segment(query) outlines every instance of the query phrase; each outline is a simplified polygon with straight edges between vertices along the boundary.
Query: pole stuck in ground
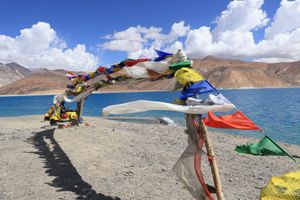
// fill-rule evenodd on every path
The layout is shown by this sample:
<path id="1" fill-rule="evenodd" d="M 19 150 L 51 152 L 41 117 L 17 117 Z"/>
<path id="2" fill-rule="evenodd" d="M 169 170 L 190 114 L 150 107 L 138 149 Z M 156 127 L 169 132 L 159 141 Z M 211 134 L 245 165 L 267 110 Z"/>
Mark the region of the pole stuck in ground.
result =
<path id="1" fill-rule="evenodd" d="M 221 182 L 217 165 L 216 159 L 211 141 L 209 137 L 209 134 L 205 125 L 202 119 L 202 117 L 200 114 L 198 117 L 199 128 L 199 132 L 200 131 L 202 135 L 203 133 L 206 148 L 208 159 L 209 160 L 213 178 L 216 191 L 216 193 L 218 200 L 225 200 L 225 199 L 222 188 Z"/>
<path id="2" fill-rule="evenodd" d="M 202 119 L 202 115 L 200 115 L 186 114 L 185 119 L 186 117 L 186 123 L 189 137 L 195 142 L 200 150 L 202 150 L 202 146 L 201 143 L 204 142 L 206 147 L 207 155 L 210 165 L 213 179 L 217 197 L 218 200 L 225 200 L 225 199 L 222 188 L 219 174 L 217 165 L 213 148 L 212 144 L 209 137 L 209 134 L 205 125 Z M 199 181 L 204 189 L 205 189 L 203 185 L 202 184 L 205 184 L 201 171 L 201 156 L 195 154 L 196 159 L 195 160 L 196 164 L 195 165 L 195 173 L 197 174 L 198 178 Z M 196 120 L 197 116 L 198 118 L 198 123 Z M 200 141 L 203 140 L 202 142 Z"/>

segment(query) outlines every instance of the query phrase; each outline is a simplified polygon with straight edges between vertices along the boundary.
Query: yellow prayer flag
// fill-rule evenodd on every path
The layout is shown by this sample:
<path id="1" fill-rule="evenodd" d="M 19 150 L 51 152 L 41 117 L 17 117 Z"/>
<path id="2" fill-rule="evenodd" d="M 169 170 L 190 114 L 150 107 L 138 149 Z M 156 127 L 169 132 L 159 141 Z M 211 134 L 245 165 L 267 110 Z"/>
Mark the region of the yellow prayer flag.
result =
<path id="1" fill-rule="evenodd" d="M 278 177 L 272 177 L 270 181 L 268 182 L 267 186 L 262 189 L 260 199 L 263 200 L 299 200 L 300 198 L 300 170 L 295 172 L 290 172 Z"/>
<path id="2" fill-rule="evenodd" d="M 185 85 L 189 82 L 198 82 L 206 79 L 201 75 L 201 74 L 194 70 L 189 68 L 182 68 L 175 72 L 175 77 L 180 84 Z"/>

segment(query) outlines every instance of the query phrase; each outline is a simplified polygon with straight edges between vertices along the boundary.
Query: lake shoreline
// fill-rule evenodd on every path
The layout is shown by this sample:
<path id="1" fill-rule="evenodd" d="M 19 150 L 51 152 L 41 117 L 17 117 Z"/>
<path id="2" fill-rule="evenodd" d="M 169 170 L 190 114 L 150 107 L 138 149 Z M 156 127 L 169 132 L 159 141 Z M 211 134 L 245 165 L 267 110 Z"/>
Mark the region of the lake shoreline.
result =
<path id="1" fill-rule="evenodd" d="M 230 90 L 256 90 L 275 89 L 299 89 L 300 87 L 292 86 L 294 87 L 265 87 L 257 88 L 253 87 L 237 88 L 219 88 L 217 89 L 222 91 Z M 95 94 L 101 94 L 120 93 L 130 93 L 147 92 L 171 92 L 173 91 L 165 90 L 129 90 L 123 91 L 125 90 L 121 91 L 96 91 L 92 93 Z M 0 95 L 0 97 L 6 97 L 25 96 L 47 96 L 52 95 L 61 94 L 65 91 L 61 90 L 60 92 L 54 93 L 39 93 L 21 94 L 14 94 Z M 179 89 L 178 91 L 180 91 Z"/>
<path id="2" fill-rule="evenodd" d="M 179 123 L 175 123 L 171 118 L 167 117 L 125 117 L 113 116 L 108 117 L 98 116 L 100 117 L 90 116 L 87 115 L 82 117 L 85 119 L 86 118 L 96 118 L 102 120 L 107 120 L 119 122 L 124 123 L 129 123 L 144 124 L 148 123 L 154 126 L 158 124 L 159 125 L 166 124 L 171 122 L 173 123 L 167 125 L 170 126 L 181 128 L 186 128 L 186 125 Z M 217 130 L 212 128 L 208 127 L 208 131 L 211 132 L 218 132 L 224 134 L 232 135 L 233 136 L 242 137 L 254 139 L 256 140 L 263 137 L 263 135 L 259 133 L 259 136 L 248 135 L 244 135 L 236 133 L 230 133 L 229 129 L 222 131 L 222 129 Z M 40 121 L 43 122 L 43 114 L 39 115 L 35 115 L 5 116 L 0 116 L 0 119 L 4 119 L 25 118 L 32 118 L 40 118 Z M 279 143 L 286 145 L 290 145 L 297 146 L 300 148 L 300 144 L 284 141 L 277 140 L 272 139 L 276 142 Z M 299 149 L 299 155 L 297 156 L 300 156 L 300 151 Z M 163 119 L 163 118 L 167 118 L 168 119 Z"/>
<path id="3" fill-rule="evenodd" d="M 298 88 L 293 89 L 274 89 L 252 90 L 227 90 L 221 91 L 223 95 L 240 109 L 244 113 L 256 124 L 275 140 L 300 145 L 299 125 L 300 121 L 299 115 L 300 111 L 299 101 L 296 100 L 300 98 L 300 92 Z M 131 93 L 107 93 L 90 95 L 85 103 L 83 116 L 93 116 L 100 117 L 102 109 L 110 105 L 114 105 L 143 99 L 144 100 L 167 102 L 172 102 L 180 95 L 179 92 L 135 92 Z M 48 110 L 52 102 L 52 96 L 18 96 L 16 97 L 4 97 L 0 98 L 0 116 L 4 117 L 25 116 L 38 114 L 42 117 Z M 167 117 L 173 120 L 176 124 L 185 125 L 183 114 L 181 113 L 162 111 L 148 111 L 150 112 L 132 114 L 123 116 L 140 117 L 151 117 L 160 118 Z M 229 131 L 234 134 L 247 135 L 254 135 L 254 137 L 261 137 L 254 132 L 240 131 Z M 76 104 L 65 104 L 67 108 L 74 109 Z M 207 95 L 203 95 L 204 99 Z"/>

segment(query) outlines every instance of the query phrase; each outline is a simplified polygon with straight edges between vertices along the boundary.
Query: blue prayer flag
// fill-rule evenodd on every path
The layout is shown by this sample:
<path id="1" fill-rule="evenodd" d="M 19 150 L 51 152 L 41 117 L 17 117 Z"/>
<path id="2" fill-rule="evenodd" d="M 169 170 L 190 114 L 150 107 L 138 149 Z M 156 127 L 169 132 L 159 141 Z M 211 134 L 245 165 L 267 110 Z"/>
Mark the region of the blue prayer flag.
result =
<path id="1" fill-rule="evenodd" d="M 155 50 L 158 55 L 158 57 L 153 60 L 156 61 L 160 61 L 164 59 L 168 56 L 172 56 L 173 54 L 161 51 L 157 50 Z"/>
<path id="2" fill-rule="evenodd" d="M 114 69 L 113 71 L 114 67 L 115 66 L 111 66 L 108 68 L 106 68 L 106 72 L 110 74 L 115 72 L 114 71 Z"/>
<path id="3" fill-rule="evenodd" d="M 212 92 L 216 92 L 217 90 L 206 80 L 205 80 L 195 83 L 189 87 L 185 89 L 182 90 L 180 98 L 182 100 L 188 99 L 186 98 L 190 97 L 194 97 L 199 94 L 202 94 Z"/>

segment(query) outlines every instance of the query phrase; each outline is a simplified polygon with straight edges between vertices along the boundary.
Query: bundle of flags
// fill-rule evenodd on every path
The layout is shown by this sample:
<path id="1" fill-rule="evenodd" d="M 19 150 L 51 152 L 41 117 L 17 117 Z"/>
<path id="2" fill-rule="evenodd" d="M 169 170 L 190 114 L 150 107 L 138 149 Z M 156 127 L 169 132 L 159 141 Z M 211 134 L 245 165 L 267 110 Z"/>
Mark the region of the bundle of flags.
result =
<path id="1" fill-rule="evenodd" d="M 106 72 L 106 68 L 102 66 L 99 66 L 94 72 L 82 73 L 80 73 L 76 74 L 72 72 L 68 72 L 67 71 L 66 76 L 69 80 L 80 79 L 85 82 L 96 77 L 97 76 L 105 73 Z"/>
<path id="2" fill-rule="evenodd" d="M 187 57 L 183 51 L 179 50 L 174 54 L 164 52 L 156 50 L 158 56 L 154 59 L 145 58 L 135 59 L 137 60 L 132 59 L 128 59 L 124 60 L 119 63 L 112 65 L 106 69 L 107 74 L 113 78 L 124 76 L 124 77 L 137 79 L 144 78 L 151 78 L 168 77 L 168 78 L 172 77 L 177 70 L 185 66 L 187 67 L 191 66 L 191 61 Z"/>
<path id="3" fill-rule="evenodd" d="M 203 121 L 205 125 L 214 128 L 218 128 L 259 131 L 265 135 L 258 143 L 237 146 L 235 150 L 239 153 L 243 153 L 255 155 L 285 155 L 294 160 L 286 151 L 277 144 L 268 136 L 264 132 L 261 128 L 252 121 L 243 113 L 239 110 L 229 101 L 207 80 L 198 72 L 193 69 L 192 64 L 183 51 L 179 50 L 174 54 L 164 52 L 156 50 L 158 57 L 152 60 L 147 58 L 137 59 L 138 60 L 127 59 L 106 69 L 106 73 L 113 78 L 123 76 L 136 79 L 140 78 L 175 77 L 177 81 L 183 88 L 179 99 L 187 105 L 203 105 L 207 106 L 214 105 L 224 105 L 228 104 L 232 105 L 230 110 L 233 108 L 237 109 L 234 113 L 220 116 L 208 111 L 202 112 L 207 114 Z M 183 181 L 190 192 L 195 198 L 199 199 L 199 194 L 203 194 L 205 187 L 202 185 L 194 178 L 199 176 L 195 163 L 200 164 L 201 159 L 195 160 L 194 154 L 200 155 L 201 153 L 197 145 L 194 141 L 189 141 L 189 145 L 175 165 L 174 170 Z M 104 108 L 104 113 L 108 111 L 112 113 L 112 107 L 116 110 L 115 114 L 121 114 L 133 112 L 138 112 L 153 109 L 151 102 L 131 102 L 129 103 Z M 202 101 L 196 97 L 206 93 L 216 93 L 218 95 L 208 94 L 208 100 Z M 155 110 L 166 110 L 161 107 L 162 102 L 152 102 L 155 106 Z M 132 109 L 130 106 L 134 105 Z M 219 112 L 215 110 L 213 112 Z"/>
<path id="4" fill-rule="evenodd" d="M 204 118 L 205 125 L 214 128 L 232 129 L 245 130 L 250 130 L 259 131 L 265 135 L 258 143 L 252 144 L 241 145 L 236 147 L 236 151 L 240 153 L 245 153 L 255 155 L 279 155 L 277 156 L 285 155 L 289 157 L 294 160 L 289 154 L 285 151 L 268 136 L 264 132 L 261 128 L 252 121 L 243 113 L 240 110 L 236 109 L 236 112 L 228 115 L 218 116 L 211 112 L 208 112 L 208 116 Z M 219 97 L 223 100 L 227 101 L 227 103 L 231 103 L 207 80 L 198 72 L 194 70 L 191 66 L 187 66 L 187 63 L 181 63 L 183 67 L 176 67 L 175 77 L 180 84 L 183 85 L 183 89 L 181 93 L 180 100 L 185 101 L 189 98 L 192 97 L 196 98 L 198 95 L 208 93 L 218 93 Z"/>
<path id="5" fill-rule="evenodd" d="M 215 87 L 198 72 L 193 69 L 192 63 L 183 51 L 179 50 L 174 54 L 156 50 L 158 57 L 151 59 L 147 58 L 133 59 L 126 59 L 107 68 L 100 67 L 96 72 L 80 74 L 68 73 L 67 76 L 71 80 L 79 77 L 85 81 L 91 79 L 97 74 L 106 74 L 108 78 L 112 78 L 113 79 L 122 77 L 138 79 L 141 78 L 155 78 L 165 77 L 169 78 L 174 76 L 178 82 L 183 86 L 183 89 L 180 96 L 180 100 L 184 102 L 190 97 L 194 98 L 201 94 L 210 93 L 218 93 L 218 97 L 230 103 Z M 263 133 L 263 130 L 252 121 L 243 113 L 237 109 L 236 113 L 220 116 L 216 116 L 213 112 L 208 112 L 208 116 L 204 118 L 204 123 L 208 126 L 214 128 L 236 129 L 243 130 L 254 130 Z M 279 147 L 276 143 L 267 136 L 261 140 L 260 145 L 245 145 L 237 147 L 236 151 L 240 153 L 247 153 L 259 155 L 267 155 L 266 151 L 252 150 L 256 147 L 261 148 L 262 144 L 267 144 L 261 141 L 268 140 L 276 146 L 274 147 Z M 284 151 L 283 153 L 279 151 L 274 151 L 274 155 L 289 155 Z M 252 152 L 261 152 L 258 154 Z"/>

